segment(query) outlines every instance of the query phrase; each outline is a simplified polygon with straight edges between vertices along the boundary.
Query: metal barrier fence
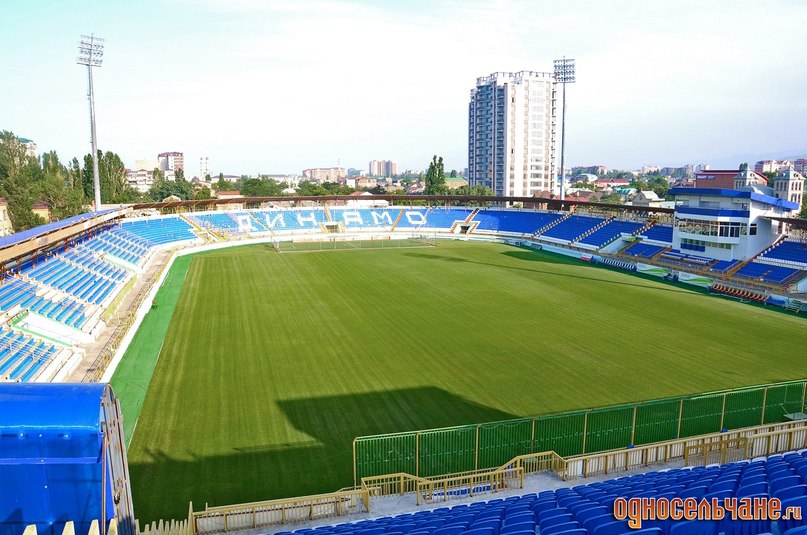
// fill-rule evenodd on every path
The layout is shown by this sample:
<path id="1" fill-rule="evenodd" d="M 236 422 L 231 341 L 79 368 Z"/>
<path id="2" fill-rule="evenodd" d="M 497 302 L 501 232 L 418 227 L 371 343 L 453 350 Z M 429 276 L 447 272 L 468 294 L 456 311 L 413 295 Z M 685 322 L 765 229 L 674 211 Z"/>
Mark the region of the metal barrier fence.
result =
<path id="1" fill-rule="evenodd" d="M 354 486 L 363 478 L 392 473 L 406 473 L 424 477 L 478 470 L 499 466 L 517 456 L 552 450 L 563 457 L 623 448 L 784 421 L 789 414 L 804 413 L 807 379 L 789 382 L 764 385 L 571 412 L 473 425 L 356 438 L 353 444 Z"/>
<path id="2" fill-rule="evenodd" d="M 345 489 L 329 494 L 219 507 L 210 507 L 198 512 L 189 511 L 190 532 L 160 533 L 156 535 L 203 535 L 286 524 L 319 518 L 336 517 L 369 511 L 373 497 L 414 495 L 416 504 L 444 502 L 453 499 L 523 487 L 525 476 L 541 472 L 550 472 L 565 480 L 624 471 L 684 459 L 687 464 L 729 461 L 794 450 L 807 446 L 807 420 L 789 422 L 756 426 L 735 431 L 697 436 L 641 446 L 565 458 L 551 451 L 518 456 L 495 468 L 425 478 L 406 473 L 397 473 L 363 478 L 359 487 Z M 183 529 L 188 525 L 180 524 Z"/>
<path id="3" fill-rule="evenodd" d="M 729 462 L 802 448 L 807 445 L 807 420 L 798 420 L 784 423 L 769 424 L 720 433 L 715 433 L 605 452 L 561 458 L 554 470 L 562 479 L 567 480 L 630 470 L 684 459 L 686 464 L 703 464 L 718 463 L 722 460 Z"/>

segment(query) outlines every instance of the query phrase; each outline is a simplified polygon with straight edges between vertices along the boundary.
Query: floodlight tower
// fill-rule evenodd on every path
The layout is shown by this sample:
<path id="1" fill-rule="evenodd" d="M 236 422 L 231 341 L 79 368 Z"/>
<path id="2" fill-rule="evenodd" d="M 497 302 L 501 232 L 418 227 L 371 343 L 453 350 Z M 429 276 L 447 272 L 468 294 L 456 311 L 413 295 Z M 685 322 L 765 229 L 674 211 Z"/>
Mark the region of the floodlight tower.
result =
<path id="1" fill-rule="evenodd" d="M 79 44 L 79 55 L 76 60 L 77 64 L 86 65 L 88 72 L 88 95 L 90 116 L 91 138 L 91 145 L 93 164 L 94 192 L 94 210 L 99 212 L 101 204 L 101 198 L 97 146 L 92 68 L 95 67 L 101 67 L 103 54 L 104 39 L 96 37 L 93 34 L 81 36 Z"/>
<path id="2" fill-rule="evenodd" d="M 554 60 L 554 77 L 556 82 L 562 84 L 562 122 L 561 147 L 560 193 L 561 200 L 565 200 L 565 129 L 566 101 L 565 90 L 566 84 L 575 82 L 575 59 L 568 59 L 564 57 L 559 60 Z"/>

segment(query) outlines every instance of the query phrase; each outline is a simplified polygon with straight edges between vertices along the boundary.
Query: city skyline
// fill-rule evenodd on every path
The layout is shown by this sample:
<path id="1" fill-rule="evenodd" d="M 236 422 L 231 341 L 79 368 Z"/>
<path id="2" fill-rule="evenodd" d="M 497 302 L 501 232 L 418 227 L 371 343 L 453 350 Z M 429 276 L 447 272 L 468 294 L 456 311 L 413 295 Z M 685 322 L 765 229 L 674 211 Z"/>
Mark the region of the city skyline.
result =
<path id="1" fill-rule="evenodd" d="M 189 163 L 209 155 L 215 172 L 254 174 L 260 172 L 299 172 L 308 167 L 362 166 L 377 154 L 388 154 L 404 169 L 424 169 L 433 154 L 443 155 L 448 170 L 467 168 L 467 101 L 477 76 L 496 71 L 551 71 L 553 58 L 576 57 L 579 82 L 568 88 L 567 167 L 600 164 L 611 168 L 634 169 L 646 164 L 681 165 L 749 154 L 782 158 L 798 156 L 807 149 L 800 134 L 807 115 L 801 22 L 807 15 L 807 5 L 787 0 L 760 5 L 753 2 L 668 2 L 649 4 L 625 0 L 603 6 L 593 2 L 415 2 L 406 4 L 357 2 L 261 2 L 257 0 L 149 1 L 128 5 L 76 1 L 68 10 L 55 0 L 32 4 L 14 0 L 0 6 L 5 21 L 0 56 L 9 73 L 0 84 L 0 100 L 15 104 L 0 108 L 0 128 L 34 140 L 41 151 L 56 150 L 63 161 L 89 153 L 85 72 L 74 64 L 79 35 L 92 32 L 106 39 L 104 65 L 95 75 L 99 150 L 118 152 L 127 164 L 166 149 L 182 151 Z M 761 39 L 764 29 L 775 29 L 775 38 Z M 379 64 L 387 67 L 385 80 L 377 76 Z"/>

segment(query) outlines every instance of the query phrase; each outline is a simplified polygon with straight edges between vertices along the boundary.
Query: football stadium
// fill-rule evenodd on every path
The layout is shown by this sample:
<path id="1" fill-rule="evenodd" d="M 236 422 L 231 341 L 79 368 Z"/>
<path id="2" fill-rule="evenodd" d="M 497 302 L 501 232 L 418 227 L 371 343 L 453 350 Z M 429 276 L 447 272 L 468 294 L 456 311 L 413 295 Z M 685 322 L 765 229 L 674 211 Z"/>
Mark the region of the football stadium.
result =
<path id="1" fill-rule="evenodd" d="M 800 511 L 807 505 L 807 374 L 804 313 L 807 309 L 807 221 L 793 217 L 797 204 L 776 197 L 768 187 L 752 185 L 736 189 L 678 188 L 674 210 L 528 198 L 404 196 L 236 198 L 142 204 L 88 213 L 1 238 L 0 331 L 0 503 L 1 535 L 46 533 L 200 534 L 234 532 L 260 533 L 468 535 L 672 533 L 807 533 Z M 752 508 L 743 515 L 711 510 L 675 515 L 675 503 L 714 504 L 718 501 Z M 670 504 L 666 513 L 647 504 Z M 636 502 L 654 514 L 637 514 Z"/>

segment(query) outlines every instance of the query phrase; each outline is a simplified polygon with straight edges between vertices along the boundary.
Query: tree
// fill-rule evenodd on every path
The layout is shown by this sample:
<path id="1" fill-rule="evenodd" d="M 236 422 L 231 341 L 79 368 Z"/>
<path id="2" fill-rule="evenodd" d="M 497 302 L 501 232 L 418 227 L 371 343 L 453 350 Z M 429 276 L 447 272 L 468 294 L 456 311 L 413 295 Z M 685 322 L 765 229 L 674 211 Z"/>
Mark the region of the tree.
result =
<path id="1" fill-rule="evenodd" d="M 53 219 L 58 220 L 84 212 L 85 199 L 82 188 L 74 188 L 76 172 L 69 170 L 61 164 L 56 151 L 50 151 L 43 154 L 41 173 L 37 173 L 37 179 L 30 185 L 33 196 L 49 205 Z M 72 160 L 77 166 L 77 159 Z"/>
<path id="2" fill-rule="evenodd" d="M 653 191 L 661 198 L 664 199 L 668 197 L 669 185 L 667 181 L 664 177 L 658 176 L 654 176 L 649 178 L 647 185 Z"/>
<path id="3" fill-rule="evenodd" d="M 453 169 L 450 172 L 449 177 L 452 178 L 457 178 L 458 176 L 457 170 Z"/>
<path id="4" fill-rule="evenodd" d="M 486 186 L 482 185 L 477 185 L 471 186 L 465 185 L 467 186 L 462 186 L 451 192 L 453 194 L 467 196 L 494 196 L 493 190 Z"/>
<path id="5" fill-rule="evenodd" d="M 584 181 L 579 181 L 574 183 L 571 187 L 573 188 L 582 189 L 595 190 L 596 186 L 592 183 L 582 182 Z"/>
<path id="6" fill-rule="evenodd" d="M 599 202 L 607 204 L 622 204 L 623 200 L 621 195 L 615 191 L 611 192 L 603 195 Z"/>
<path id="7" fill-rule="evenodd" d="M 41 178 L 41 169 L 37 160 L 26 155 L 25 147 L 12 132 L 4 131 L 0 133 L 0 193 L 8 202 L 9 217 L 13 228 L 16 232 L 44 224 L 44 220 L 31 211 L 32 205 L 36 201 L 35 194 L 32 187 L 34 182 Z"/>
<path id="8" fill-rule="evenodd" d="M 105 153 L 99 150 L 98 155 L 99 178 L 101 193 L 101 202 L 117 204 L 130 203 L 138 200 L 140 196 L 128 183 L 126 179 L 126 169 L 119 155 L 109 151 Z M 84 156 L 84 167 L 82 176 L 84 196 L 88 199 L 94 199 L 94 187 L 92 154 Z"/>
<path id="9" fill-rule="evenodd" d="M 209 188 L 203 185 L 197 183 L 192 186 L 193 193 L 192 198 L 195 200 L 202 200 L 211 198 L 211 192 Z"/>
<path id="10" fill-rule="evenodd" d="M 279 183 L 269 179 L 248 178 L 241 183 L 240 193 L 246 197 L 261 197 L 280 196 L 282 193 L 282 189 Z"/>
<path id="11" fill-rule="evenodd" d="M 193 194 L 191 184 L 184 180 L 169 181 L 163 180 L 154 183 L 152 187 L 149 191 L 149 197 L 153 200 L 158 202 L 170 196 L 175 196 L 183 200 L 189 200 Z"/>
<path id="12" fill-rule="evenodd" d="M 303 181 L 298 184 L 297 194 L 301 196 L 320 196 L 329 194 L 327 190 L 323 187 L 308 181 Z"/>
<path id="13" fill-rule="evenodd" d="M 441 195 L 446 193 L 445 177 L 443 159 L 441 155 L 439 158 L 435 154 L 432 161 L 429 165 L 426 175 L 426 182 L 425 193 L 428 195 Z"/>
<path id="14" fill-rule="evenodd" d="M 216 191 L 231 191 L 236 189 L 235 185 L 232 181 L 225 179 L 223 173 L 219 173 L 218 180 L 213 186 Z"/>
<path id="15" fill-rule="evenodd" d="M 164 181 L 165 181 L 165 173 L 160 169 L 155 167 L 152 172 L 152 182 L 153 184 L 160 183 Z"/>
<path id="16" fill-rule="evenodd" d="M 184 169 L 177 169 L 175 172 L 175 180 L 185 180 Z"/>

